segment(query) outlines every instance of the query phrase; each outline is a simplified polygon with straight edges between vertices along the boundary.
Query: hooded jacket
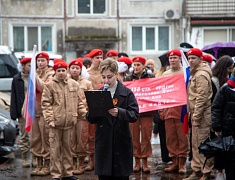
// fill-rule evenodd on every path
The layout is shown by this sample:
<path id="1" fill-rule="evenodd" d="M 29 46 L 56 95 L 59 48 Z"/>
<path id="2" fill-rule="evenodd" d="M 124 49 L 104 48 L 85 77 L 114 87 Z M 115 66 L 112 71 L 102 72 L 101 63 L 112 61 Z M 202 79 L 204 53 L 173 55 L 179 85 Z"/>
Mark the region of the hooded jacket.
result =
<path id="1" fill-rule="evenodd" d="M 65 78 L 64 83 L 62 83 L 55 77 L 53 77 L 53 79 L 44 85 L 44 88 L 42 96 L 42 107 L 43 113 L 45 120 L 48 124 L 54 121 L 55 123 L 55 128 L 61 129 L 65 129 L 72 128 L 75 124 L 77 122 L 77 118 L 84 119 L 86 114 L 86 109 L 83 103 L 81 98 L 81 94 L 79 86 L 79 83 L 72 79 Z"/>
<path id="2" fill-rule="evenodd" d="M 191 67 L 190 73 L 191 75 L 189 80 L 188 89 L 188 99 L 187 104 L 188 112 L 190 113 L 191 117 L 192 125 L 200 125 L 203 123 L 207 124 L 205 125 L 210 125 L 211 123 L 211 104 L 212 90 L 212 86 L 211 82 L 212 74 L 211 70 L 208 65 L 201 62 L 196 67 L 192 68 Z"/>

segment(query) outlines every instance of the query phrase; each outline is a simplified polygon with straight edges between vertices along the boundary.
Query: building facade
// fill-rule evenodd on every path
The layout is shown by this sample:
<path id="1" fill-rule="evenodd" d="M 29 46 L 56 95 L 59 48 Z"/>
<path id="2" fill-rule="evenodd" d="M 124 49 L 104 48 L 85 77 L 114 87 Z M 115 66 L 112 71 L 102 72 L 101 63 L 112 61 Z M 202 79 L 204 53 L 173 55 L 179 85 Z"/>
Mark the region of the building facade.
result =
<path id="1" fill-rule="evenodd" d="M 206 45 L 211 44 L 217 42 L 235 42 L 235 0 L 213 0 L 215 1 L 207 0 L 186 0 L 183 2 L 182 15 L 182 21 L 184 21 L 186 26 L 185 31 L 185 37 L 186 41 L 190 42 L 193 46 L 201 48 Z"/>
<path id="2" fill-rule="evenodd" d="M 155 58 L 168 50 L 179 46 L 180 42 L 184 41 L 186 38 L 184 33 L 187 32 L 186 22 L 181 17 L 183 0 L 0 0 L 0 44 L 12 47 L 15 52 L 31 52 L 34 44 L 38 44 L 38 51 L 46 51 L 61 54 L 68 61 L 77 57 L 84 55 L 94 48 L 99 48 L 106 52 L 111 49 L 115 49 L 121 52 L 125 52 L 132 57 L 136 55 L 142 55 L 148 58 Z"/>

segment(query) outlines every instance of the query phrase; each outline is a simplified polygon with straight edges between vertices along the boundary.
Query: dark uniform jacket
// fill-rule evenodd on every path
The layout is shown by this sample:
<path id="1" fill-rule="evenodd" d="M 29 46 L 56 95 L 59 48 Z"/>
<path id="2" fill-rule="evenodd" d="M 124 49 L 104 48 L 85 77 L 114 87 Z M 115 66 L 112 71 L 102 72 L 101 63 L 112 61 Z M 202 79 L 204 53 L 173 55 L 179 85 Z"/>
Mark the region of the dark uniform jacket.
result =
<path id="1" fill-rule="evenodd" d="M 22 117 L 22 108 L 24 101 L 25 97 L 24 86 L 24 82 L 21 76 L 21 72 L 20 72 L 14 76 L 13 79 L 11 87 L 11 100 L 10 111 L 10 115 L 13 120 L 15 120 L 20 117 Z"/>
<path id="2" fill-rule="evenodd" d="M 141 75 L 140 79 L 136 74 L 132 73 L 125 77 L 124 80 L 125 81 L 129 81 L 142 79 L 149 78 L 155 78 L 155 75 L 152 73 L 148 73 L 147 70 L 149 69 L 145 69 Z M 142 117 L 153 117 L 155 113 L 154 111 L 150 111 L 148 112 L 144 112 L 139 115 Z"/>
<path id="3" fill-rule="evenodd" d="M 221 131 L 222 131 L 222 135 L 225 136 L 233 135 L 235 138 L 235 91 L 231 89 L 231 87 L 226 83 L 227 84 L 223 85 L 217 93 L 213 102 L 212 109 L 212 126 L 213 130 L 218 132 Z"/>
<path id="4" fill-rule="evenodd" d="M 116 107 L 118 108 L 118 116 L 114 117 L 110 115 L 103 117 L 91 118 L 88 111 L 87 117 L 88 121 L 92 124 L 96 123 L 95 142 L 95 174 L 105 176 L 128 176 L 133 174 L 133 152 L 132 137 L 129 125 L 130 122 L 136 122 L 139 117 L 139 110 L 137 102 L 134 95 L 131 90 L 125 87 L 122 83 L 118 82 L 117 88 L 115 93 L 113 99 L 117 99 Z"/>

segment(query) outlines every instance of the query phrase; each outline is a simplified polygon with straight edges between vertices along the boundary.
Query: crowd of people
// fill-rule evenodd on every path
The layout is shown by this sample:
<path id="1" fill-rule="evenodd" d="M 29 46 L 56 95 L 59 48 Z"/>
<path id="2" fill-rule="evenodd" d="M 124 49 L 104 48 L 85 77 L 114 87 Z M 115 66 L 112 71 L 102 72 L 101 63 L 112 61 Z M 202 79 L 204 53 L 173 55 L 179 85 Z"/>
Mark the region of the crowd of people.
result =
<path id="1" fill-rule="evenodd" d="M 187 108 L 188 116 L 187 123 L 190 130 L 190 135 L 183 132 L 185 124 L 181 122 L 181 116 L 182 106 L 173 107 L 140 113 L 137 101 L 132 91 L 125 86 L 122 82 L 150 78 L 155 78 L 183 74 L 182 62 L 183 54 L 179 49 L 170 50 L 167 54 L 169 62 L 163 65 L 159 71 L 155 69 L 154 61 L 141 56 L 136 56 L 131 59 L 126 53 L 119 53 L 115 50 L 108 51 L 105 60 L 102 49 L 94 49 L 82 58 L 78 58 L 67 64 L 63 59 L 55 59 L 52 68 L 49 64 L 49 55 L 43 51 L 36 55 L 36 102 L 35 106 L 36 114 L 30 133 L 25 131 L 25 120 L 23 114 L 26 107 L 25 96 L 27 92 L 31 58 L 25 57 L 20 60 L 20 72 L 14 77 L 12 82 L 10 115 L 13 120 L 18 119 L 20 131 L 20 146 L 22 157 L 22 166 L 26 168 L 32 166 L 31 176 L 45 176 L 50 174 L 53 180 L 65 179 L 76 180 L 78 176 L 94 169 L 100 180 L 128 180 L 130 175 L 136 172 L 151 173 L 148 164 L 148 159 L 152 154 L 151 138 L 153 134 L 159 134 L 162 162 L 173 162 L 164 169 L 164 173 L 172 173 L 187 174 L 186 164 L 188 157 L 191 162 L 192 174 L 183 180 L 209 180 L 215 174 L 218 178 L 225 179 L 223 172 L 224 168 L 227 180 L 233 180 L 235 176 L 235 151 L 228 152 L 207 160 L 203 154 L 199 154 L 198 146 L 209 137 L 222 136 L 235 136 L 235 79 L 231 75 L 234 67 L 234 63 L 231 57 L 226 55 L 219 58 L 212 68 L 211 64 L 213 60 L 211 55 L 204 55 L 199 48 L 190 48 L 186 54 L 190 67 L 190 77 L 187 89 Z M 113 106 L 105 115 L 92 116 L 85 97 L 85 91 L 104 90 L 104 84 L 108 85 L 107 91 L 110 91 Z M 214 167 L 218 171 L 214 174 Z M 85 167 L 84 161 L 88 161 Z"/>

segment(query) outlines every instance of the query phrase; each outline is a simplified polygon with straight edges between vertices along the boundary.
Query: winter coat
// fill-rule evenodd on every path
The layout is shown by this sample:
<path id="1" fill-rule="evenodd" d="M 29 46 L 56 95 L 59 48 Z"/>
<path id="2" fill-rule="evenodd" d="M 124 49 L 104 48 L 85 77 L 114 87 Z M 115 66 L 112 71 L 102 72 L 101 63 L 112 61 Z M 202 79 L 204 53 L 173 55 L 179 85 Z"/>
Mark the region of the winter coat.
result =
<path id="1" fill-rule="evenodd" d="M 24 81 L 21 76 L 21 72 L 20 72 L 14 76 L 13 79 L 11 87 L 11 98 L 10 113 L 11 119 L 15 120 L 20 117 L 22 117 L 22 109 L 25 98 L 24 83 Z"/>
<path id="2" fill-rule="evenodd" d="M 222 135 L 225 136 L 230 135 L 234 135 L 235 138 L 235 92 L 234 88 L 233 91 L 228 84 L 224 84 L 217 93 L 213 102 L 212 107 L 212 127 L 214 131 L 218 132 L 222 131 Z"/>
<path id="3" fill-rule="evenodd" d="M 81 90 L 81 99 L 82 99 L 85 106 L 87 109 L 87 104 L 85 95 L 84 91 L 90 91 L 94 88 L 92 88 L 92 84 L 91 81 L 90 81 L 86 79 L 81 76 L 78 77 L 80 78 L 76 81 L 79 83 L 79 87 Z"/>
<path id="4" fill-rule="evenodd" d="M 54 78 L 50 81 L 44 84 L 44 88 L 42 96 L 42 107 L 43 113 L 45 120 L 48 124 L 54 121 L 55 123 L 55 128 L 62 129 L 66 129 L 70 128 L 75 125 L 76 122 L 78 117 L 82 119 L 85 119 L 86 109 L 80 97 L 81 96 L 80 91 L 79 85 L 75 80 L 66 78 L 63 85 L 56 77 L 52 77 Z"/>
<path id="5" fill-rule="evenodd" d="M 131 90 L 125 87 L 122 83 L 118 82 L 117 88 L 113 98 L 118 100 L 116 106 L 118 109 L 118 116 L 114 117 L 110 115 L 103 117 L 96 118 L 94 117 L 90 117 L 88 111 L 87 117 L 88 121 L 92 124 L 96 124 L 95 141 L 95 174 L 105 176 L 128 176 L 133 174 L 133 152 L 132 137 L 130 129 L 129 124 L 130 123 L 136 122 L 139 117 L 139 110 L 137 102 L 134 95 Z"/>
<path id="6" fill-rule="evenodd" d="M 188 101 L 187 105 L 188 111 L 191 115 L 192 125 L 201 125 L 210 126 L 211 124 L 211 107 L 212 87 L 211 80 L 212 74 L 211 70 L 208 65 L 203 63 L 199 63 L 196 67 L 192 68 L 191 67 L 190 74 L 191 74 L 188 85 Z"/>
<path id="7" fill-rule="evenodd" d="M 49 81 L 51 79 L 55 72 L 54 71 L 51 67 L 47 67 L 44 71 L 46 72 L 43 73 L 41 69 L 38 68 L 36 71 L 37 75 L 36 80 L 36 115 L 38 116 L 42 116 L 41 99 L 42 94 L 45 82 Z"/>
<path id="8" fill-rule="evenodd" d="M 127 75 L 124 79 L 124 81 L 130 81 L 142 79 L 149 78 L 155 78 L 155 75 L 152 73 L 148 73 L 148 71 L 147 71 L 148 69 L 145 69 L 141 75 L 140 79 L 136 74 L 132 73 Z M 150 111 L 148 112 L 144 112 L 139 115 L 142 117 L 153 117 L 155 113 L 154 111 Z"/>

